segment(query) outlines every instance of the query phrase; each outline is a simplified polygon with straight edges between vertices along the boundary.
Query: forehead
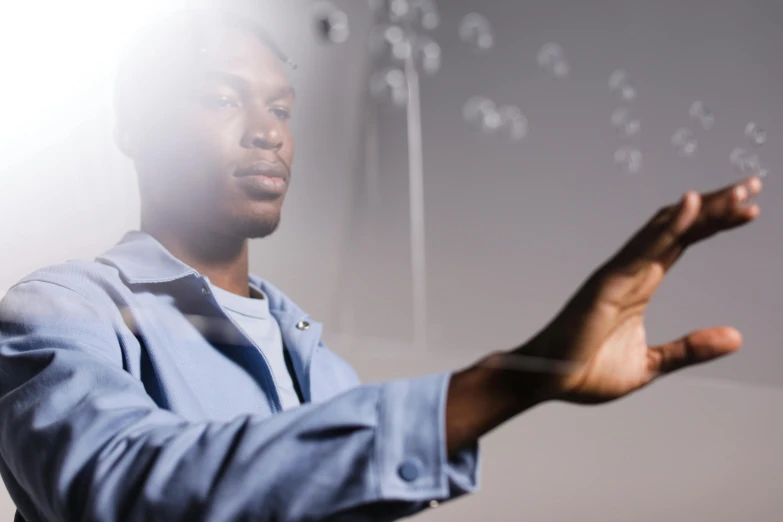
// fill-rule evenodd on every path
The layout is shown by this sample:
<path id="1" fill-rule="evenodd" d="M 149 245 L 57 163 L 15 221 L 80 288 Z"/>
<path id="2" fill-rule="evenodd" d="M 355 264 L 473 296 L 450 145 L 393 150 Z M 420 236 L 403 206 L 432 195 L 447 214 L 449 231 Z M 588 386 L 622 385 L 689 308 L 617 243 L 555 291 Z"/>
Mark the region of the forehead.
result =
<path id="1" fill-rule="evenodd" d="M 236 28 L 217 28 L 204 36 L 200 50 L 201 62 L 207 70 L 222 72 L 238 72 L 250 80 L 278 86 L 290 84 L 283 68 L 279 57 L 254 34 L 248 30 Z"/>

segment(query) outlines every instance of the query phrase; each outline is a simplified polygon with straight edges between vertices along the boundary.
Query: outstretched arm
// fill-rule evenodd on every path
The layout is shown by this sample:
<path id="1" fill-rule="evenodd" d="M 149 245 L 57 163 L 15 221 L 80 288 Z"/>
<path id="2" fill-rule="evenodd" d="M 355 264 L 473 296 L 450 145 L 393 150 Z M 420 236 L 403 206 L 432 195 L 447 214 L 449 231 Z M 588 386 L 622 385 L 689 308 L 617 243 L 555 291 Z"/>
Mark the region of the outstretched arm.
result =
<path id="1" fill-rule="evenodd" d="M 229 422 L 191 422 L 158 407 L 147 394 L 141 382 L 123 369 L 120 347 L 111 321 L 95 302 L 53 282 L 27 281 L 11 289 L 0 306 L 0 470 L 20 511 L 29 520 L 141 521 L 328 520 L 398 519 L 426 508 L 431 500 L 445 501 L 476 490 L 477 454 L 475 443 L 447 458 L 445 412 L 450 373 L 357 387 L 322 404 L 310 404 L 267 418 L 241 417 Z"/>

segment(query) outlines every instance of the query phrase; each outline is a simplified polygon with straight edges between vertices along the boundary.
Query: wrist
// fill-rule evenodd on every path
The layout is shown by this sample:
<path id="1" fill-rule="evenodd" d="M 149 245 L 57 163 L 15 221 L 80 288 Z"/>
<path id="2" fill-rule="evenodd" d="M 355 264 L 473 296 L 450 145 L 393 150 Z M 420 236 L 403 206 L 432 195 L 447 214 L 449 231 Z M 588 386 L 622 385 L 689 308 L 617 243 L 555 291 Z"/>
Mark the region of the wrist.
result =
<path id="1" fill-rule="evenodd" d="M 514 410 L 514 415 L 545 402 L 552 400 L 556 397 L 556 382 L 552 374 L 539 367 L 541 361 L 531 357 L 522 355 L 518 350 L 507 352 L 498 352 L 491 354 L 478 363 L 489 372 L 487 379 L 500 397 Z"/>
<path id="2" fill-rule="evenodd" d="M 468 368 L 453 374 L 450 381 L 446 406 L 446 430 L 447 450 L 450 455 L 472 443 L 508 420 L 543 401 L 534 383 L 525 383 L 525 373 L 512 370 L 504 363 L 506 354 L 496 353 L 484 358 Z"/>

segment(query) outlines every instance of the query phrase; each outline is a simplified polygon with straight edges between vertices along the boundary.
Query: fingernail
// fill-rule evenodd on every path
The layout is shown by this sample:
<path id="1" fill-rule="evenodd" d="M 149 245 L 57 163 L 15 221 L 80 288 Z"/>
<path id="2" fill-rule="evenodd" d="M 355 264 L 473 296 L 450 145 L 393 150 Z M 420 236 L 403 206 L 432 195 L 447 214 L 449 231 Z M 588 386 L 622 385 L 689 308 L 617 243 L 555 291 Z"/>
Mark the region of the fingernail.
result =
<path id="1" fill-rule="evenodd" d="M 754 177 L 750 179 L 748 183 L 748 187 L 751 192 L 755 193 L 759 192 L 763 184 L 760 177 Z"/>

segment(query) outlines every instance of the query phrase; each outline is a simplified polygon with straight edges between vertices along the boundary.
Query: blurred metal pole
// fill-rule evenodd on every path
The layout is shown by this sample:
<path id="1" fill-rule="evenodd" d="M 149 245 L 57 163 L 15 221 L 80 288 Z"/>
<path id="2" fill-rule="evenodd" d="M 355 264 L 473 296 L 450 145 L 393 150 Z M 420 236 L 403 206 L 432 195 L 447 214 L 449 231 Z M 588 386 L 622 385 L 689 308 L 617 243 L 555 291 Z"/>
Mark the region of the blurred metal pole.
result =
<path id="1" fill-rule="evenodd" d="M 361 249 L 366 247 L 365 242 L 374 236 L 371 229 L 375 221 L 375 213 L 380 203 L 380 179 L 378 121 L 378 109 L 377 104 L 370 94 L 369 88 L 374 66 L 372 58 L 364 64 L 365 71 L 361 76 L 364 83 L 362 106 L 359 112 L 355 171 L 358 177 L 352 191 L 352 198 L 349 215 L 345 228 L 346 232 L 341 253 L 346 257 L 340 262 L 338 280 L 338 325 L 343 334 L 358 335 L 355 314 L 356 310 L 357 290 L 360 286 L 357 282 L 358 273 L 365 277 L 361 264 L 362 254 Z"/>
<path id="2" fill-rule="evenodd" d="M 415 57 L 412 51 L 407 57 L 405 63 L 405 73 L 408 91 L 407 110 L 407 126 L 409 170 L 409 193 L 412 283 L 412 306 L 415 346 L 423 348 L 427 345 L 427 304 L 426 271 L 425 220 L 423 164 L 422 123 L 419 77 L 414 61 Z"/>

